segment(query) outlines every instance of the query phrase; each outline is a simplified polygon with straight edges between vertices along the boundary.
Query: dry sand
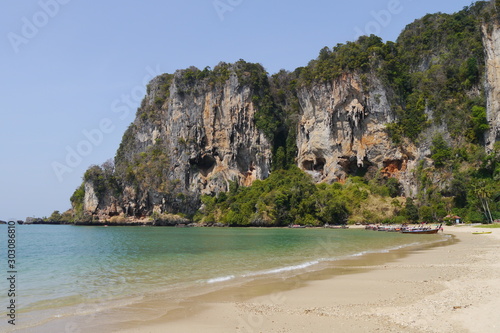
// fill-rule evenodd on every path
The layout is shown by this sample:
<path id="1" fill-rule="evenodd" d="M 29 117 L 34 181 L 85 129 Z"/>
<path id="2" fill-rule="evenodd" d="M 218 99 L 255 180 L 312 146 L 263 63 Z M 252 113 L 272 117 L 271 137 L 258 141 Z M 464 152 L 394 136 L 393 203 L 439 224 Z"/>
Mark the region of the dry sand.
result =
<path id="1" fill-rule="evenodd" d="M 484 333 L 500 331 L 500 229 L 482 229 L 470 227 L 445 227 L 444 232 L 454 235 L 459 240 L 451 245 L 416 251 L 403 257 L 397 253 L 390 258 L 385 257 L 383 262 L 377 261 L 377 255 L 357 261 L 357 266 L 336 267 L 336 275 L 326 272 L 305 275 L 279 282 L 257 283 L 253 286 L 245 286 L 245 290 L 231 288 L 198 298 L 181 306 L 178 312 L 154 321 L 130 323 L 128 328 L 121 327 L 118 331 L 132 333 L 181 332 L 236 333 L 273 332 L 435 332 L 443 333 L 478 332 Z M 472 231 L 492 231 L 492 234 L 473 235 Z"/>

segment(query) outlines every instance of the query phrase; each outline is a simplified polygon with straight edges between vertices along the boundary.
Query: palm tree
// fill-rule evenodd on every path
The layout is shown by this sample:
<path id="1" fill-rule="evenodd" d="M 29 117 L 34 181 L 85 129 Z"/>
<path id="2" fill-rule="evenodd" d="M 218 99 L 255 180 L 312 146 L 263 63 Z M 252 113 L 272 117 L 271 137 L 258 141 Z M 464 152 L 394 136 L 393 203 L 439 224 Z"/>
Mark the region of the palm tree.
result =
<path id="1" fill-rule="evenodd" d="M 481 203 L 483 210 L 484 213 L 488 222 L 489 223 L 493 223 L 493 219 L 491 213 L 488 202 L 492 194 L 490 190 L 490 189 L 487 188 L 487 185 L 485 181 L 479 181 L 478 183 L 473 186 L 473 190 L 474 194 L 478 197 Z"/>

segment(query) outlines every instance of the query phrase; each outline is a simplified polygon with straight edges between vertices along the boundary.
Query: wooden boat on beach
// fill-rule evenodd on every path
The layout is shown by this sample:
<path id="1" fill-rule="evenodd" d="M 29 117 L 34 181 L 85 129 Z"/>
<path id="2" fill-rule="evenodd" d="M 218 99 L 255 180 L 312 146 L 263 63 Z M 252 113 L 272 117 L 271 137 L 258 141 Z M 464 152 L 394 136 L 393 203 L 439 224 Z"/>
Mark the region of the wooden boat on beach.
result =
<path id="1" fill-rule="evenodd" d="M 365 225 L 365 230 L 383 231 L 392 232 L 397 232 L 401 231 L 401 227 L 397 226 L 387 226 L 371 225 L 367 225 L 366 227 Z"/>
<path id="2" fill-rule="evenodd" d="M 401 230 L 401 233 L 412 234 L 437 234 L 440 229 L 441 231 L 441 225 L 439 225 L 439 226 L 433 229 L 429 228 L 423 228 L 405 229 Z"/>
<path id="3" fill-rule="evenodd" d="M 350 227 L 346 225 L 332 225 L 326 224 L 325 223 L 324 228 L 337 229 L 347 229 Z"/>
<path id="4" fill-rule="evenodd" d="M 390 232 L 398 232 L 410 234 L 434 234 L 438 233 L 441 229 L 442 223 L 440 225 L 434 228 L 423 226 L 408 227 L 407 225 L 396 226 L 390 225 L 382 225 L 384 226 L 376 225 L 369 225 L 365 226 L 365 230 L 383 231 Z"/>

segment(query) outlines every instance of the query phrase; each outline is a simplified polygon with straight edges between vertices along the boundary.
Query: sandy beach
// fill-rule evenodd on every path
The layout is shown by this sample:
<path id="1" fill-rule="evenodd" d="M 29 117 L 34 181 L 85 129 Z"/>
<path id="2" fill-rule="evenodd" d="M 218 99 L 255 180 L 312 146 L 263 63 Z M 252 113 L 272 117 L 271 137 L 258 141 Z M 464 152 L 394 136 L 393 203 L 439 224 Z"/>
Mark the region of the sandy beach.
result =
<path id="1" fill-rule="evenodd" d="M 353 263 L 340 264 L 333 270 L 311 273 L 287 279 L 263 281 L 237 288 L 232 287 L 179 304 L 179 308 L 163 318 L 143 322 L 135 321 L 118 330 L 129 333 L 184 332 L 249 332 L 454 332 L 479 332 L 484 333 L 500 331 L 500 317 L 497 312 L 500 304 L 500 229 L 486 229 L 463 226 L 461 227 L 444 227 L 444 233 L 455 236 L 450 245 L 410 251 L 368 255 Z M 472 234 L 478 231 L 492 231 L 492 234 Z"/>

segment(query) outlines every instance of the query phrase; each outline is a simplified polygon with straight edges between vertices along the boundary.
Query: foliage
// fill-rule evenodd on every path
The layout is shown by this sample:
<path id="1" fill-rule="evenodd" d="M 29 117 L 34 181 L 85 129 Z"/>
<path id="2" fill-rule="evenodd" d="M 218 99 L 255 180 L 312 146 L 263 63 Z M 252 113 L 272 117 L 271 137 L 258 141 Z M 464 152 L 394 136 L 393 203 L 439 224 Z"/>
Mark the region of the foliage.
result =
<path id="1" fill-rule="evenodd" d="M 441 167 L 445 165 L 449 161 L 452 156 L 452 152 L 450 148 L 447 144 L 443 137 L 439 133 L 432 141 L 431 153 L 432 153 L 431 157 L 434 161 L 435 167 Z"/>
<path id="2" fill-rule="evenodd" d="M 274 136 L 273 147 L 274 145 L 273 169 L 287 168 L 295 163 L 295 159 L 297 155 L 297 148 L 296 144 L 297 140 L 297 131 L 300 108 L 299 100 L 297 96 L 298 77 L 296 73 L 282 70 L 270 78 L 270 92 L 277 108 L 279 120 L 279 130 Z"/>
<path id="3" fill-rule="evenodd" d="M 92 217 L 88 215 L 84 210 L 85 186 L 83 182 L 74 192 L 70 199 L 73 208 L 71 218 L 66 217 L 69 215 L 66 211 L 63 215 L 65 216 L 64 221 L 71 222 L 75 222 L 75 221 L 79 222 L 90 221 Z"/>
<path id="4" fill-rule="evenodd" d="M 369 187 L 369 191 L 374 194 L 377 194 L 383 196 L 389 196 L 393 198 L 400 196 L 402 193 L 402 189 L 401 185 L 397 179 L 392 177 L 388 177 L 384 175 L 379 172 L 375 172 L 377 173 L 373 176 L 368 173 L 363 177 L 368 183 Z"/>
<path id="5" fill-rule="evenodd" d="M 116 171 L 119 173 L 123 171 L 122 169 L 127 167 L 130 158 L 129 154 L 130 151 L 134 150 L 136 131 L 137 133 L 137 126 L 132 123 L 127 129 L 123 135 L 118 149 L 115 156 L 114 162 L 116 167 Z"/>
<path id="6" fill-rule="evenodd" d="M 386 196 L 372 193 L 370 185 L 361 178 L 356 177 L 352 178 L 344 185 L 337 183 L 331 185 L 323 184 L 314 185 L 311 178 L 296 167 L 290 167 L 286 170 L 274 171 L 268 179 L 261 181 L 256 181 L 249 187 L 240 187 L 227 193 L 221 193 L 217 196 L 206 196 L 202 197 L 203 209 L 197 217 L 197 221 L 208 223 L 220 222 L 232 226 L 284 226 L 292 224 L 319 226 L 326 224 L 343 224 L 349 222 L 377 221 L 381 222 L 385 219 L 401 220 L 398 216 L 399 208 L 386 200 L 389 196 L 389 189 L 384 190 Z"/>
<path id="7" fill-rule="evenodd" d="M 490 154 L 485 154 L 483 148 L 474 144 L 470 144 L 459 149 L 453 149 L 446 144 L 442 138 L 436 137 L 431 148 L 433 152 L 434 166 L 423 167 L 423 163 L 417 170 L 418 188 L 418 202 L 421 207 L 426 206 L 431 209 L 431 215 L 436 219 L 440 219 L 449 214 L 461 216 L 467 222 L 482 222 L 491 223 L 500 213 L 500 188 L 497 179 L 499 172 L 498 161 L 499 163 L 498 144 Z"/>
<path id="8" fill-rule="evenodd" d="M 160 140 L 153 145 L 149 147 L 144 151 L 136 155 L 121 176 L 127 183 L 132 184 L 139 188 L 143 189 L 148 188 L 153 189 L 158 192 L 168 192 L 173 190 L 176 186 L 175 182 L 170 181 L 168 177 L 169 167 L 169 161 L 166 153 L 166 149 L 162 144 Z"/>
<path id="9" fill-rule="evenodd" d="M 83 178 L 84 182 L 88 182 L 92 184 L 95 193 L 99 201 L 103 199 L 107 191 L 116 196 L 120 195 L 122 190 L 119 181 L 115 175 L 114 171 L 114 164 L 112 160 L 109 160 L 100 166 L 94 165 L 90 166 L 85 173 Z"/>
<path id="10" fill-rule="evenodd" d="M 330 81 L 340 76 L 344 73 L 350 71 L 356 71 L 367 72 L 370 68 L 371 63 L 383 55 L 384 51 L 384 44 L 379 36 L 372 35 L 370 36 L 362 36 L 355 42 L 348 42 L 345 44 L 338 44 L 331 49 L 326 47 L 321 50 L 317 59 L 310 62 L 308 66 L 300 69 L 300 79 L 303 83 L 308 84 L 315 82 L 323 82 Z"/>
<path id="11" fill-rule="evenodd" d="M 195 219 L 209 223 L 222 222 L 228 225 L 255 225 L 280 226 L 294 223 L 308 225 L 368 221 L 393 222 L 442 219 L 447 214 L 458 214 L 468 221 L 490 222 L 500 214 L 500 148 L 484 153 L 485 134 L 489 129 L 486 112 L 484 79 L 485 71 L 482 25 L 489 23 L 494 15 L 498 19 L 497 8 L 485 2 L 477 2 L 454 14 L 429 14 L 407 26 L 396 42 L 384 42 L 377 36 L 362 36 L 356 41 L 323 48 L 316 59 L 292 72 L 283 70 L 270 77 L 262 65 L 240 60 L 233 64 L 221 62 L 214 68 L 206 67 L 202 70 L 193 67 L 157 77 L 148 88 L 148 96 L 153 96 L 153 100 L 144 99 L 137 113 L 137 121 L 126 130 L 115 158 L 116 170 L 112 165 L 91 166 L 84 175 L 84 181 L 91 182 L 99 199 L 109 194 L 120 198 L 124 185 L 131 185 L 145 192 L 152 190 L 164 198 L 180 192 L 179 180 L 168 179 L 170 167 L 165 145 L 160 141 L 146 148 L 135 139 L 142 125 L 161 126 L 162 116 L 174 84 L 180 96 L 199 96 L 209 91 L 220 91 L 228 81 L 239 83 L 237 89 L 249 89 L 256 114 L 253 123 L 273 144 L 272 173 L 268 179 L 256 182 L 250 187 L 239 187 L 236 181 L 230 183 L 230 192 L 203 197 L 203 208 Z M 383 85 L 395 116 L 395 122 L 386 125 L 386 130 L 395 145 L 403 147 L 410 141 L 430 144 L 432 164 L 426 158 L 416 171 L 418 191 L 414 199 L 401 200 L 402 187 L 398 180 L 378 172 L 364 178 L 350 177 L 345 184 L 314 185 L 308 176 L 295 167 L 297 152 L 296 140 L 301 112 L 299 97 L 302 91 L 316 85 L 332 85 L 333 80 L 342 80 L 348 74 L 359 78 L 366 93 L 375 76 Z M 84 184 L 70 197 L 74 212 L 83 218 Z M 189 139 L 178 137 L 178 145 L 189 146 Z"/>
<path id="12" fill-rule="evenodd" d="M 55 210 L 47 219 L 47 221 L 52 222 L 61 222 L 63 221 L 63 217 L 58 210 Z"/>
<path id="13" fill-rule="evenodd" d="M 207 89 L 222 89 L 231 76 L 236 76 L 240 88 L 249 87 L 251 91 L 252 102 L 256 110 L 254 121 L 256 126 L 273 144 L 275 155 L 281 146 L 285 151 L 285 161 L 281 155 L 278 159 L 273 157 L 273 161 L 279 160 L 279 166 L 273 166 L 276 170 L 287 166 L 294 156 L 296 148 L 292 142 L 295 129 L 288 122 L 283 106 L 278 103 L 272 86 L 271 79 L 262 65 L 255 63 L 250 63 L 241 59 L 234 64 L 220 63 L 213 69 L 206 67 L 202 70 L 192 66 L 186 69 L 176 71 L 175 75 L 163 74 L 157 78 L 159 90 L 155 92 L 155 107 L 147 106 L 144 100 L 138 111 L 137 117 L 144 121 L 149 120 L 154 120 L 154 115 L 158 116 L 160 112 L 158 111 L 169 97 L 171 84 L 175 83 L 179 95 L 193 95 L 197 96 L 206 93 Z M 123 144 L 118 151 L 116 159 L 123 161 L 123 149 L 129 145 Z M 128 141 L 134 131 L 133 125 L 125 134 L 122 142 Z M 298 102 L 296 105 L 295 111 L 298 111 Z M 148 91 L 152 90 L 150 85 Z"/>
<path id="14" fill-rule="evenodd" d="M 399 71 L 388 80 L 398 93 L 401 106 L 404 111 L 400 117 L 400 125 L 405 136 L 415 140 L 427 124 L 425 110 L 429 109 L 433 114 L 433 121 L 438 125 L 444 122 L 454 138 L 463 137 L 463 128 L 475 128 L 470 116 L 471 104 L 475 103 L 482 107 L 485 103 L 482 93 L 483 86 L 478 85 L 484 72 L 484 61 L 481 26 L 481 13 L 486 10 L 485 2 L 478 2 L 454 14 L 430 14 L 419 20 L 407 26 L 397 40 L 397 52 L 396 57 L 399 63 Z"/>
<path id="15" fill-rule="evenodd" d="M 412 198 L 408 197 L 406 200 L 404 214 L 409 221 L 413 223 L 417 222 L 419 219 L 419 215 L 418 208 L 415 204 Z"/>
<path id="16" fill-rule="evenodd" d="M 401 195 L 402 191 L 401 185 L 397 179 L 392 177 L 390 177 L 385 184 L 388 189 L 390 198 L 391 197 L 394 198 L 400 195 Z"/>
<path id="17" fill-rule="evenodd" d="M 160 108 L 170 96 L 170 88 L 173 81 L 174 75 L 165 73 L 157 77 L 157 85 L 158 89 L 155 93 L 155 97 L 154 102 L 156 107 Z M 149 84 L 147 88 L 147 93 L 150 94 L 151 87 Z M 139 112 L 142 108 L 137 111 Z M 140 114 L 136 115 L 139 116 Z"/>
<path id="18" fill-rule="evenodd" d="M 489 223 L 493 223 L 493 219 L 492 214 L 490 207 L 490 203 L 491 199 L 494 194 L 494 192 L 498 192 L 498 185 L 493 183 L 490 181 L 483 179 L 477 181 L 472 187 L 471 191 L 473 195 L 477 198 L 480 204 L 483 213 L 488 224 Z"/>
<path id="19" fill-rule="evenodd" d="M 80 213 L 83 212 L 83 208 L 85 193 L 85 187 L 83 183 L 75 190 L 70 199 L 73 209 L 76 213 Z"/>
<path id="20" fill-rule="evenodd" d="M 261 130 L 272 142 L 274 137 L 281 127 L 281 123 L 280 110 L 275 103 L 272 97 L 270 85 L 267 73 L 263 67 L 259 64 L 249 63 L 243 60 L 240 60 L 234 64 L 234 71 L 238 77 L 239 85 L 251 87 L 253 95 L 251 100 L 257 109 L 254 120 L 257 128 Z"/>
<path id="21" fill-rule="evenodd" d="M 309 86 L 315 83 L 327 83 L 347 73 L 357 73 L 361 79 L 366 90 L 368 82 L 367 75 L 376 73 L 386 87 L 392 90 L 391 102 L 397 115 L 397 121 L 386 128 L 396 144 L 401 144 L 404 136 L 416 142 L 420 134 L 433 123 L 437 125 L 445 124 L 455 140 L 463 137 L 464 128 L 470 131 L 466 137 L 470 142 L 480 140 L 486 129 L 482 109 L 485 105 L 484 88 L 481 82 L 485 69 L 481 26 L 484 14 L 490 10 L 486 2 L 478 2 L 454 14 L 429 14 L 406 27 L 396 42 L 384 42 L 378 37 L 373 35 L 360 37 L 357 41 L 338 44 L 332 48 L 324 47 L 316 58 L 305 67 L 298 68 L 293 74 L 297 77 L 298 84 Z"/>
<path id="22" fill-rule="evenodd" d="M 467 134 L 471 142 L 483 143 L 485 133 L 489 128 L 486 112 L 486 108 L 485 107 L 474 105 L 471 110 L 470 123 L 471 123 L 470 128 Z"/>

